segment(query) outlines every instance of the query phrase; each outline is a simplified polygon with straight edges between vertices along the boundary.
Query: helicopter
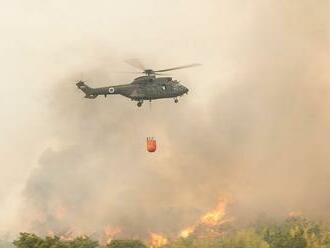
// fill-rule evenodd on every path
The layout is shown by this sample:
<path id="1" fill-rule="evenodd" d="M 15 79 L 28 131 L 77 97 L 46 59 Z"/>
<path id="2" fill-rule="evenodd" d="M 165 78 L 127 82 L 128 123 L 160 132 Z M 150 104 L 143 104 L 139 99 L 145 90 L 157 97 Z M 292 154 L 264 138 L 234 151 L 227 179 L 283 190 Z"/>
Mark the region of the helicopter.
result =
<path id="1" fill-rule="evenodd" d="M 161 74 L 164 72 L 193 67 L 201 65 L 199 64 L 192 64 L 181 66 L 165 69 L 157 70 L 147 69 L 143 66 L 141 62 L 133 59 L 134 60 L 125 61 L 132 66 L 142 71 L 139 72 L 132 72 L 134 73 L 145 74 L 144 76 L 140 76 L 134 79 L 131 83 L 104 87 L 94 88 L 90 87 L 84 81 L 80 80 L 75 84 L 79 89 L 85 93 L 85 98 L 91 99 L 95 99 L 98 95 L 103 95 L 107 98 L 107 95 L 114 95 L 118 94 L 131 99 L 133 101 L 137 101 L 137 106 L 141 107 L 144 101 L 147 100 L 151 101 L 156 99 L 173 98 L 175 103 L 178 103 L 178 98 L 188 93 L 189 89 L 176 80 L 171 77 L 164 77 L 165 74 Z M 156 77 L 158 76 L 163 76 L 163 77 Z"/>

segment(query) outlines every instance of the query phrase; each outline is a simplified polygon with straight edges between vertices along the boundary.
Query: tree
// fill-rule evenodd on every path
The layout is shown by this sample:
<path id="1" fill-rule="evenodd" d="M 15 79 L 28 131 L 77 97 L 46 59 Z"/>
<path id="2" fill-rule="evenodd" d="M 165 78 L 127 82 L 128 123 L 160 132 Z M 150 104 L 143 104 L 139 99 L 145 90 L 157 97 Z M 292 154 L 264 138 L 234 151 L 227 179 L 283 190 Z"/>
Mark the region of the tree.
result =
<path id="1" fill-rule="evenodd" d="M 84 237 L 79 237 L 74 239 L 74 240 L 68 242 L 69 246 L 69 248 L 95 248 L 99 247 L 99 245 L 97 241 L 94 241 L 89 238 L 90 237 L 82 236 Z"/>
<path id="2" fill-rule="evenodd" d="M 254 229 L 250 228 L 246 229 L 245 229 L 238 231 L 237 231 L 231 234 L 224 235 L 218 239 L 218 243 L 216 247 L 231 248 L 233 247 L 238 248 L 268 248 L 270 247 L 268 243 L 264 240 L 263 241 L 263 237 L 258 234 Z"/>
<path id="3" fill-rule="evenodd" d="M 107 248 L 147 248 L 147 246 L 143 244 L 140 240 L 112 240 L 107 246 Z"/>
<path id="4" fill-rule="evenodd" d="M 284 248 L 288 247 L 297 248 L 318 248 L 329 247 L 329 232 L 327 228 L 322 227 L 317 223 L 311 221 L 303 217 L 291 217 L 282 223 L 273 225 L 267 228 L 264 233 L 264 239 L 269 243 L 271 248 Z"/>
<path id="5" fill-rule="evenodd" d="M 214 237 L 197 237 L 191 236 L 187 238 L 180 238 L 172 242 L 163 248 L 269 248 L 269 246 L 262 236 L 257 233 L 254 229 L 251 228 L 224 234 L 222 236 Z"/>
<path id="6" fill-rule="evenodd" d="M 82 237 L 78 237 L 72 240 L 66 241 L 68 240 L 62 240 L 58 237 L 57 236 L 51 237 L 47 237 L 43 239 L 34 234 L 26 233 L 21 233 L 18 239 L 13 242 L 14 246 L 18 248 L 95 248 L 99 247 L 99 245 L 97 241 L 92 240 L 88 237 L 84 236 Z"/>
<path id="7" fill-rule="evenodd" d="M 69 248 L 67 243 L 64 241 L 60 240 L 60 238 L 56 236 L 54 237 L 47 237 L 45 238 L 43 243 L 41 244 L 40 248 Z"/>
<path id="8" fill-rule="evenodd" d="M 44 242 L 44 240 L 37 236 L 38 235 L 27 233 L 20 233 L 20 237 L 12 243 L 18 248 L 41 248 Z"/>

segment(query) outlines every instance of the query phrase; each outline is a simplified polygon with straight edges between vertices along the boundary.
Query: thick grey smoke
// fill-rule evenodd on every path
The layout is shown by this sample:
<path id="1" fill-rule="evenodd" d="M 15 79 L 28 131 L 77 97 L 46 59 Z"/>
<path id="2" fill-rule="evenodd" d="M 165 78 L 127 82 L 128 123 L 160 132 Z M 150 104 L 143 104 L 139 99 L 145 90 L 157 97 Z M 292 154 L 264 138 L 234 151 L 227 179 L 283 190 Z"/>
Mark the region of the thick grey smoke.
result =
<path id="1" fill-rule="evenodd" d="M 115 75 L 112 71 L 122 68 L 121 61 L 131 54 L 116 55 L 115 50 L 95 43 L 87 44 L 92 55 L 83 61 L 79 61 L 78 53 L 65 48 L 57 55 L 60 59 L 69 53 L 71 67 L 61 69 L 61 76 L 49 89 L 49 101 L 46 126 L 51 130 L 54 144 L 43 151 L 24 188 L 20 219 L 29 230 L 64 232 L 69 229 L 76 228 L 87 233 L 97 232 L 106 226 L 121 227 L 125 237 L 145 237 L 150 231 L 175 234 L 182 228 L 194 222 L 200 214 L 216 205 L 218 198 L 224 194 L 231 194 L 235 201 L 232 211 L 241 216 L 254 216 L 263 213 L 282 217 L 291 211 L 299 210 L 310 216 L 329 219 L 328 209 L 330 202 L 328 195 L 330 172 L 329 166 L 330 156 L 327 151 L 330 144 L 330 120 L 328 112 L 330 105 L 330 75 L 327 69 L 330 58 L 329 40 L 330 36 L 329 3 L 310 1 L 270 1 L 227 2 L 208 2 L 204 19 L 209 15 L 209 23 L 199 22 L 201 30 L 194 30 L 187 24 L 187 33 L 182 33 L 182 39 L 186 39 L 190 50 L 181 50 L 185 45 L 179 42 L 173 47 L 175 56 L 168 55 L 163 61 L 157 46 L 146 48 L 147 64 L 175 64 L 188 58 L 198 58 L 205 67 L 179 72 L 175 75 L 191 88 L 191 92 L 176 105 L 170 101 L 163 101 L 138 109 L 133 102 L 119 97 L 91 100 L 84 99 L 70 82 L 79 78 L 80 72 L 93 87 L 119 81 L 129 80 L 127 76 Z M 148 135 L 156 137 L 159 144 L 159 151 L 153 155 L 145 152 L 145 140 Z M 179 36 L 173 19 L 169 18 L 171 25 Z M 154 33 L 160 40 L 169 37 Z M 198 1 L 194 1 L 193 7 L 198 10 Z M 186 13 L 187 20 L 195 19 Z M 157 61 L 149 59 L 157 55 Z M 164 12 L 168 6 L 162 6 Z M 218 9 L 216 15 L 212 9 Z"/>

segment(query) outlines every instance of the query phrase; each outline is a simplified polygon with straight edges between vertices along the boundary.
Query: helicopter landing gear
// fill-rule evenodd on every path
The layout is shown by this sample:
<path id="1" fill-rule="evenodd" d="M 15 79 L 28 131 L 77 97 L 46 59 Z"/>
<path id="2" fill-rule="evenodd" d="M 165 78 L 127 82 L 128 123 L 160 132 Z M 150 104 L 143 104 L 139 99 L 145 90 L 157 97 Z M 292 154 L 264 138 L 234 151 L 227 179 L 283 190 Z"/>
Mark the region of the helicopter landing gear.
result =
<path id="1" fill-rule="evenodd" d="M 143 102 L 144 101 L 138 101 L 137 106 L 140 107 L 142 106 Z"/>
<path id="2" fill-rule="evenodd" d="M 174 100 L 175 103 L 178 103 L 178 99 L 176 97 Z"/>

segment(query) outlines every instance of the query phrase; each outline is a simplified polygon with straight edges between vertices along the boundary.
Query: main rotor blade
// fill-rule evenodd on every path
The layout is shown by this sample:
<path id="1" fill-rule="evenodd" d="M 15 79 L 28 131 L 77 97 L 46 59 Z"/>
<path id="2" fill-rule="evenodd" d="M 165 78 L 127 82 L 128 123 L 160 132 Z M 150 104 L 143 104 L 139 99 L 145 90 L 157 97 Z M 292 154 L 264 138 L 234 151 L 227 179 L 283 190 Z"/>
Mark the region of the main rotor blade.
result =
<path id="1" fill-rule="evenodd" d="M 171 74 L 158 73 L 154 73 L 154 75 L 165 76 L 169 76 Z"/>
<path id="2" fill-rule="evenodd" d="M 125 62 L 133 67 L 138 69 L 142 71 L 146 70 L 145 69 L 145 68 L 142 62 L 138 59 L 128 59 L 130 60 L 126 60 Z"/>
<path id="3" fill-rule="evenodd" d="M 113 73 L 119 73 L 132 74 L 143 74 L 143 72 L 139 72 L 125 71 L 116 71 Z"/>
<path id="4" fill-rule="evenodd" d="M 153 71 L 156 72 L 163 72 L 175 70 L 187 68 L 198 66 L 202 65 L 201 64 L 195 63 L 196 64 L 192 64 L 176 67 L 171 68 L 167 69 Z"/>

